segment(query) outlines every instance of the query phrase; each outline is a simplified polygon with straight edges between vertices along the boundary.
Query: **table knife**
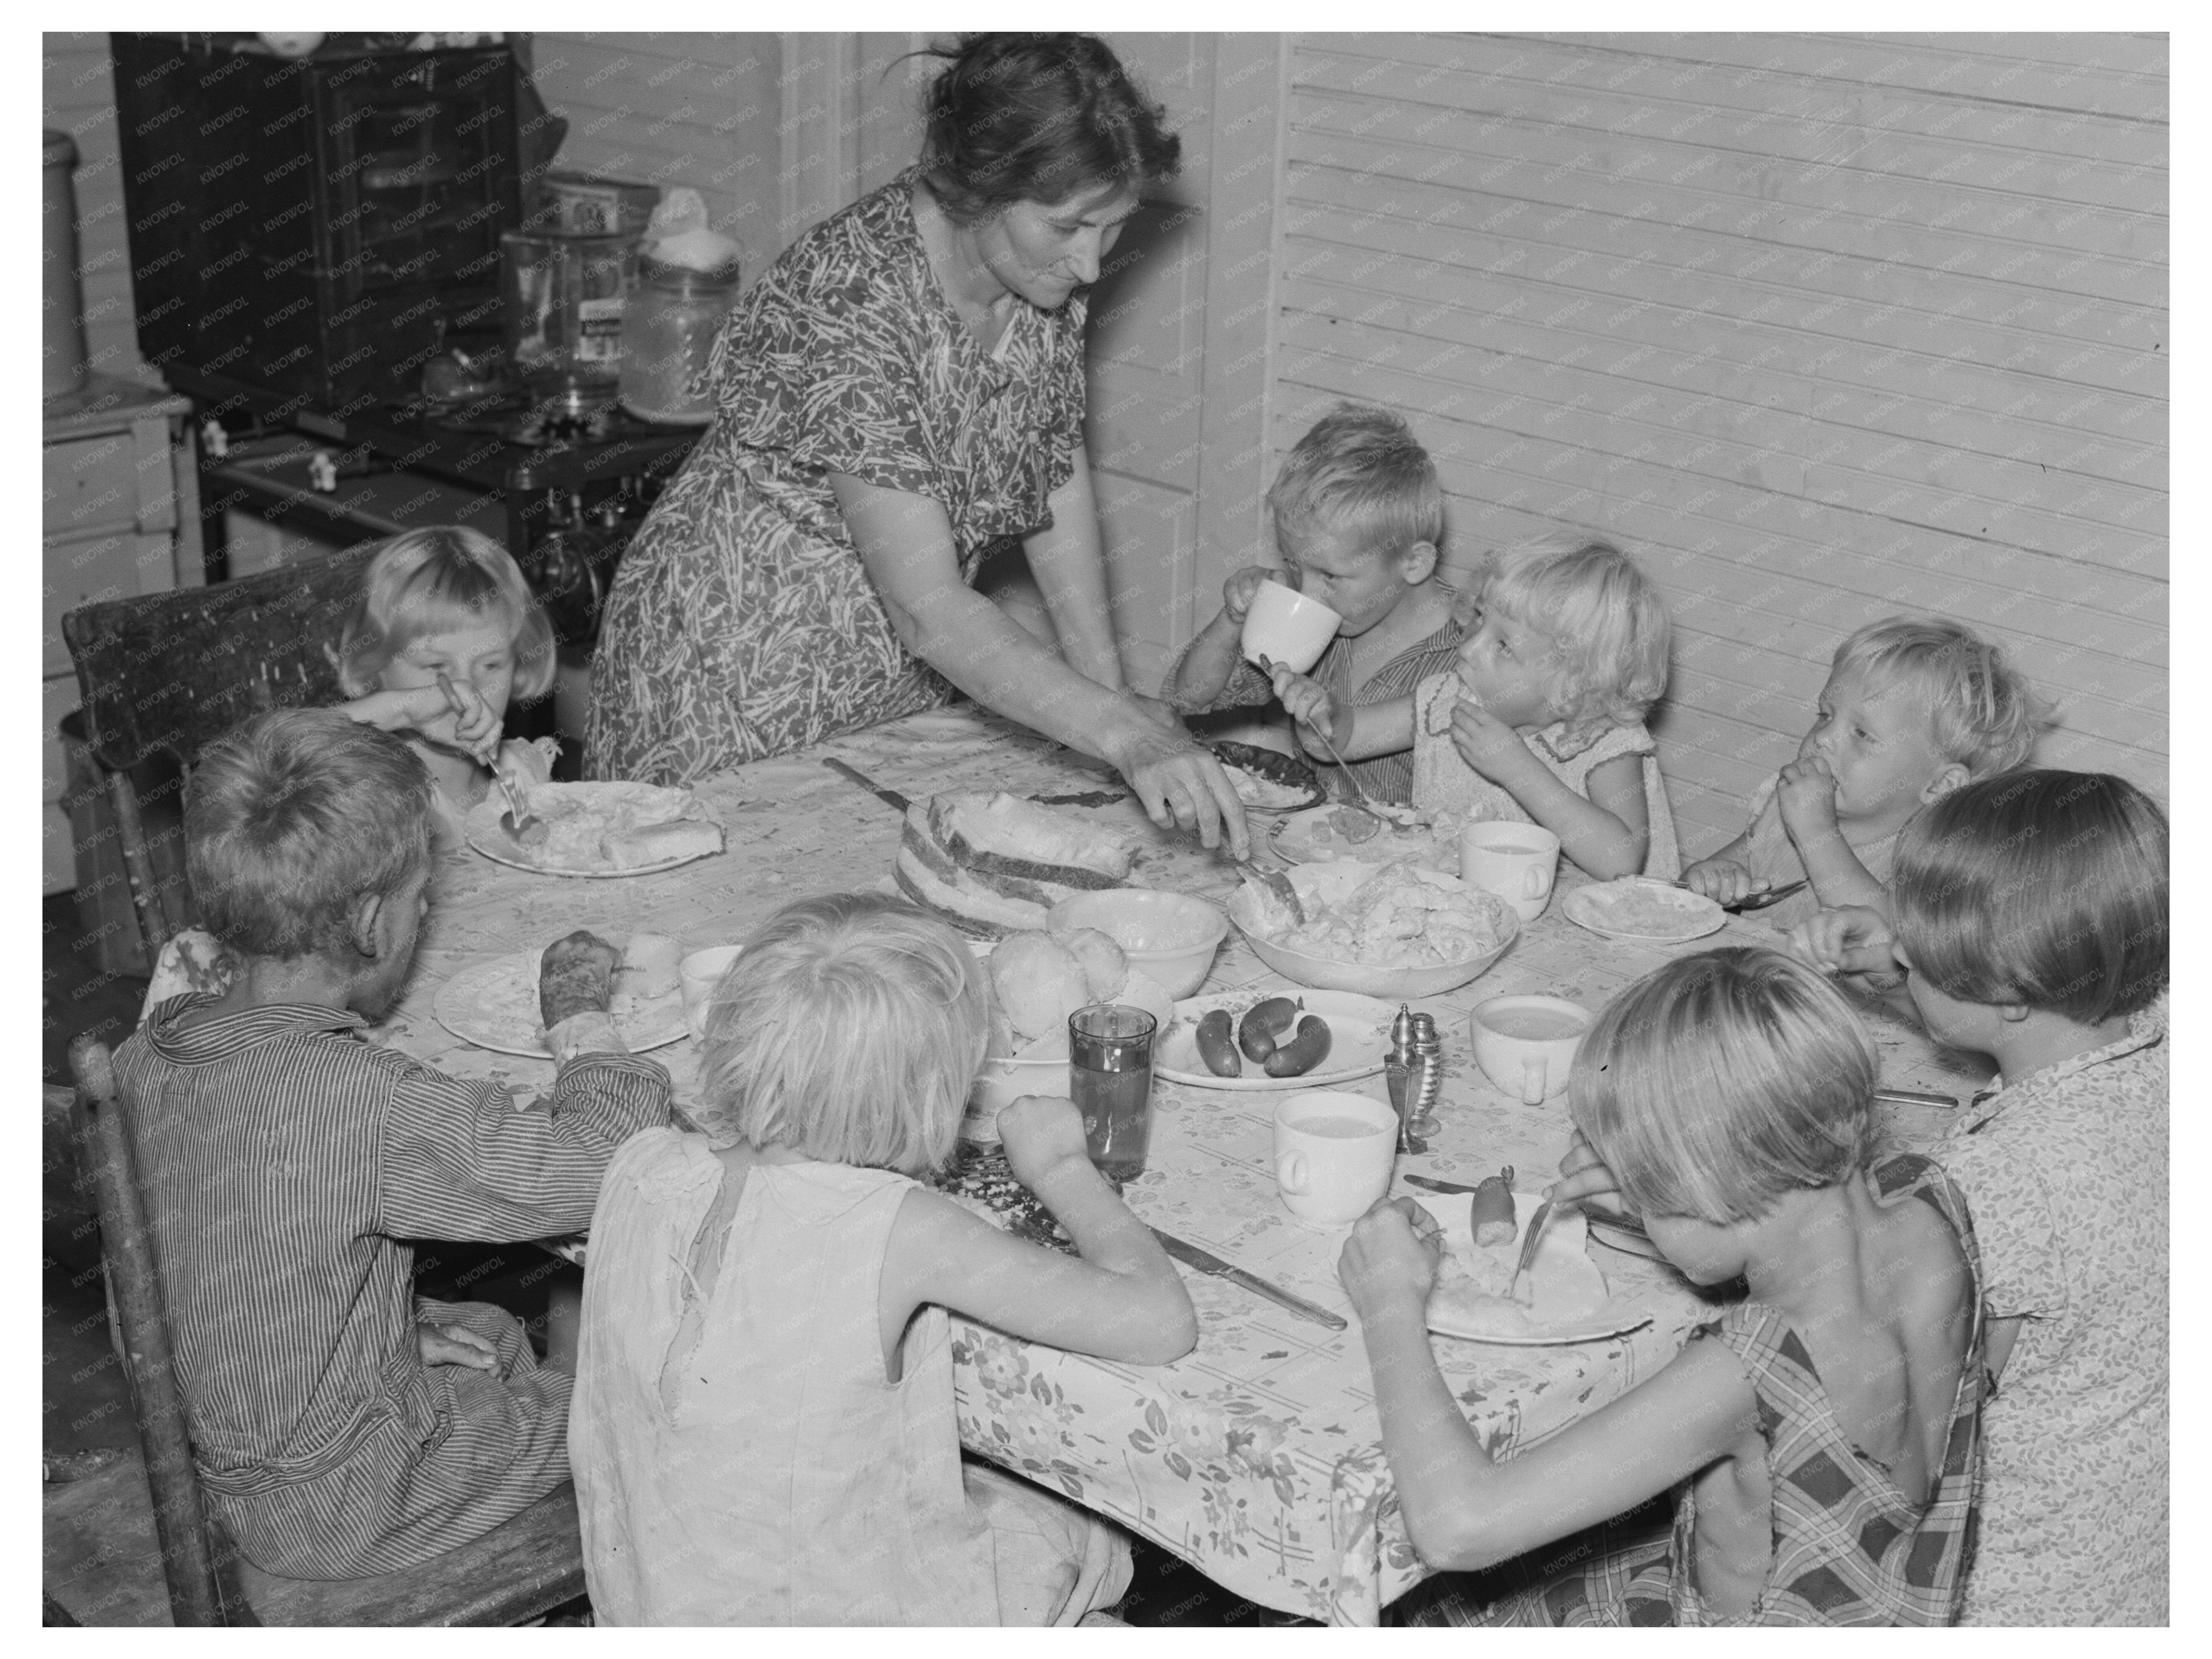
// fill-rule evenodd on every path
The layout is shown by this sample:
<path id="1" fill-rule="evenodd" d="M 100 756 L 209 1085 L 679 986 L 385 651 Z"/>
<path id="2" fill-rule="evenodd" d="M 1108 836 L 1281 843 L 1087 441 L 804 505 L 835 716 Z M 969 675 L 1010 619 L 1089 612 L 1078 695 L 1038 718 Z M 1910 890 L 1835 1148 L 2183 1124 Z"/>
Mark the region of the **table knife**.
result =
<path id="1" fill-rule="evenodd" d="M 1224 1279 L 1303 1317 L 1339 1332 L 1348 1328 L 1347 1322 L 1339 1316 L 1291 1294 L 1248 1272 L 1156 1227 L 1150 1230 L 1170 1257 L 1199 1272 Z"/>
<path id="2" fill-rule="evenodd" d="M 1424 1190 L 1446 1195 L 1470 1195 L 1477 1189 L 1474 1186 L 1409 1173 L 1401 1177 L 1410 1185 Z M 1641 1236 L 1648 1236 L 1639 1221 L 1628 1216 L 1599 1210 L 1586 1212 L 1591 1218 L 1601 1224 Z"/>
<path id="3" fill-rule="evenodd" d="M 824 766 L 860 786 L 902 813 L 909 810 L 912 805 L 908 799 L 896 791 L 882 787 L 854 768 L 834 757 L 824 757 L 823 763 Z"/>

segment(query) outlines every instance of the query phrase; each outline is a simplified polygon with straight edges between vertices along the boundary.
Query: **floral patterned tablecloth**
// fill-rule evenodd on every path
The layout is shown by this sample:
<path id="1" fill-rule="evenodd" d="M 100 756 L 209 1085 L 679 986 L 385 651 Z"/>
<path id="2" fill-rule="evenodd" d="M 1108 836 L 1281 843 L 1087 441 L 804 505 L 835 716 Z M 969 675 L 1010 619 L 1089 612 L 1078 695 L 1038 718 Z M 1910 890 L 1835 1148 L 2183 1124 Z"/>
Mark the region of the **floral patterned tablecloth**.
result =
<path id="1" fill-rule="evenodd" d="M 1425 1577 L 1397 1510 L 1357 1325 L 1334 1334 L 1217 1279 L 1190 1274 L 1202 1335 L 1194 1352 L 1169 1367 L 1128 1367 L 1017 1341 L 956 1316 L 954 1347 L 963 1444 L 1159 1542 L 1234 1592 L 1273 1607 L 1336 1623 L 1374 1624 L 1382 1607 Z M 552 1065 L 477 1049 L 444 1030 L 431 1012 L 436 988 L 483 957 L 538 948 L 580 926 L 617 939 L 636 931 L 675 934 L 690 948 L 738 940 L 785 901 L 818 891 L 884 887 L 901 830 L 899 813 L 820 763 L 832 755 L 915 799 L 944 789 L 1002 788 L 1024 794 L 1115 789 L 1112 775 L 987 714 L 946 709 L 733 770 L 698 787 L 729 834 L 725 854 L 656 875 L 606 881 L 538 877 L 468 854 L 441 862 L 413 979 L 380 1037 L 458 1075 L 494 1079 L 529 1097 L 550 1088 Z M 1350 1317 L 1334 1267 L 1342 1235 L 1308 1231 L 1281 1209 L 1270 1173 L 1272 1093 L 1240 1094 L 1161 1082 L 1150 1164 L 1126 1195 L 1141 1218 Z M 1436 1012 L 1447 1056 L 1439 1135 L 1400 1169 L 1470 1182 L 1510 1163 L 1531 1186 L 1550 1180 L 1569 1137 L 1563 1100 L 1529 1108 L 1492 1090 L 1468 1053 L 1466 1014 L 1477 1000 L 1513 991 L 1544 991 L 1599 1009 L 1623 985 L 1680 950 L 1772 938 L 1752 916 L 1694 945 L 1654 947 L 1609 941 L 1566 922 L 1556 901 L 1495 967 L 1467 988 L 1421 1004 Z M 1599 1247 L 1594 1250 L 1615 1287 L 1635 1291 L 1652 1316 L 1639 1330 L 1604 1341 L 1553 1347 L 1505 1347 L 1437 1338 L 1435 1350 L 1454 1394 L 1489 1447 L 1504 1455 L 1556 1431 L 1666 1364 L 1705 1306 L 1662 1266 Z M 1138 881 L 1221 897 L 1236 882 L 1227 861 L 1153 830 L 1132 800 L 1087 811 L 1139 843 Z M 1890 1083 L 1966 1095 L 1984 1078 L 1948 1066 L 1913 1030 L 1887 1022 L 1877 1029 Z M 1229 989 L 1267 978 L 1268 972 L 1231 932 L 1206 988 Z M 696 1062 L 689 1041 L 654 1052 L 675 1076 L 680 1102 L 696 1102 Z M 1920 1139 L 1936 1125 L 1899 1121 L 1898 1139 Z M 1380 1076 L 1351 1086 L 1385 1099 Z"/>

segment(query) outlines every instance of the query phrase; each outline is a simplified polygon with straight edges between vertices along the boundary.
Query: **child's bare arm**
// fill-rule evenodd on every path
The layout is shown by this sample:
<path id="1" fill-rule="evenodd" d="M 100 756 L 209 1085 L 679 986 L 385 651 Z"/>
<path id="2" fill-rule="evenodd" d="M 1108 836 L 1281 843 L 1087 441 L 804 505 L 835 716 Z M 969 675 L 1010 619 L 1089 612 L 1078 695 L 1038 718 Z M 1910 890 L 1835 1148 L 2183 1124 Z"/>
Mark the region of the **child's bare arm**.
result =
<path id="1" fill-rule="evenodd" d="M 1886 911 L 1887 897 L 1882 884 L 1866 869 L 1844 836 L 1834 806 L 1835 781 L 1826 762 L 1816 756 L 1791 762 L 1781 771 L 1776 797 L 1784 828 L 1803 863 L 1814 893 L 1824 907 L 1862 906 Z"/>
<path id="2" fill-rule="evenodd" d="M 1746 862 L 1749 854 L 1753 830 L 1748 824 L 1744 830 L 1717 852 L 1688 866 L 1682 873 L 1682 885 L 1725 905 L 1733 903 L 1771 886 L 1771 881 L 1754 878 Z"/>
<path id="3" fill-rule="evenodd" d="M 1345 1249 L 1339 1272 L 1357 1307 L 1371 1370 L 1386 1451 L 1413 1542 L 1425 1563 L 1441 1569 L 1469 1570 L 1486 1566 L 1613 1516 L 1730 1454 L 1757 1444 L 1755 1397 L 1734 1357 L 1718 1342 L 1694 1342 L 1655 1377 L 1554 1438 L 1505 1462 L 1494 1462 L 1462 1414 L 1436 1364 L 1424 1313 L 1434 1265 L 1401 1207 L 1385 1200 L 1361 1218 Z"/>
<path id="4" fill-rule="evenodd" d="M 1014 1172 L 1048 1207 L 1083 1253 L 1079 1261 L 1015 1239 L 933 1193 L 909 1193 L 896 1222 L 878 1294 L 887 1334 L 902 1328 L 914 1307 L 934 1301 L 1018 1337 L 1127 1363 L 1165 1364 L 1189 1352 L 1197 1340 L 1196 1316 L 1176 1270 L 1150 1232 L 1128 1210 L 1089 1162 L 1079 1118 L 1068 1101 L 1028 1096 L 1001 1112 L 999 1124 Z"/>
<path id="5" fill-rule="evenodd" d="M 1242 659 L 1241 631 L 1253 591 L 1273 574 L 1264 567 L 1252 566 L 1237 569 L 1224 584 L 1224 607 L 1200 632 L 1177 665 L 1174 676 L 1164 690 L 1166 702 L 1181 709 L 1206 709 L 1226 690 Z"/>
<path id="6" fill-rule="evenodd" d="M 1508 791 L 1534 821 L 1559 838 L 1564 853 L 1581 868 L 1601 881 L 1641 872 L 1648 851 L 1650 828 L 1639 755 L 1619 756 L 1595 767 L 1589 775 L 1589 798 L 1577 793 L 1532 754 L 1516 732 L 1470 699 L 1461 702 L 1453 713 L 1452 742 L 1470 767 Z"/>
<path id="7" fill-rule="evenodd" d="M 1413 746 L 1414 737 L 1413 697 L 1410 695 L 1378 703 L 1355 707 L 1336 703 L 1316 682 L 1279 670 L 1276 678 L 1277 695 L 1297 724 L 1300 743 L 1312 758 L 1327 761 L 1334 758 L 1315 736 L 1316 731 L 1325 732 L 1336 754 L 1349 762 L 1407 751 Z M 1321 700 L 1310 715 L 1303 714 L 1292 699 L 1310 686 Z"/>

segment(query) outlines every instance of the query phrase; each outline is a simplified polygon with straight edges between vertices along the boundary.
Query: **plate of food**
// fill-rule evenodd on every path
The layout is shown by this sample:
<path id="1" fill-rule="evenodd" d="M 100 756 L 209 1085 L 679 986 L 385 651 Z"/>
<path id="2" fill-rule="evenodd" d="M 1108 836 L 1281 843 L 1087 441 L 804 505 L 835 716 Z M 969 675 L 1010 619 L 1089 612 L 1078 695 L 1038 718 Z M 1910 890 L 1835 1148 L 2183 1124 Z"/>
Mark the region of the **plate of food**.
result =
<path id="1" fill-rule="evenodd" d="M 505 800 L 496 790 L 467 814 L 464 830 L 470 845 L 493 861 L 538 873 L 580 878 L 611 878 L 642 875 L 672 868 L 723 851 L 723 829 L 691 791 L 635 782 L 544 783 L 526 789 L 526 809 L 538 822 L 526 827 L 521 845 L 500 824 Z"/>
<path id="2" fill-rule="evenodd" d="M 1441 842 L 1432 823 L 1419 822 L 1407 825 L 1380 818 L 1353 805 L 1317 806 L 1282 817 L 1268 830 L 1267 844 L 1279 856 L 1292 865 L 1353 860 L 1376 864 L 1405 857 L 1447 874 L 1458 874 L 1455 842 Z"/>
<path id="3" fill-rule="evenodd" d="M 1561 907 L 1568 919 L 1588 930 L 1612 939 L 1656 943 L 1676 943 L 1703 937 L 1722 928 L 1727 916 L 1717 902 L 1702 895 L 1656 880 L 1641 878 L 1626 878 L 1582 888 L 1566 895 Z"/>
<path id="4" fill-rule="evenodd" d="M 1259 746 L 1223 740 L 1209 744 L 1248 812 L 1280 813 L 1316 807 L 1326 801 L 1327 794 L 1313 766 L 1300 757 Z"/>
<path id="5" fill-rule="evenodd" d="M 1634 1331 L 1651 1322 L 1652 1311 L 1633 1293 L 1615 1294 L 1588 1250 L 1589 1231 L 1583 1213 L 1573 1208 L 1555 1212 L 1547 1222 L 1523 1292 L 1526 1301 L 1510 1296 L 1522 1235 L 1544 1200 L 1541 1192 L 1511 1191 L 1510 1218 L 1505 1212 L 1504 1183 L 1492 1177 L 1467 1202 L 1430 1197 L 1418 1200 L 1440 1226 L 1444 1255 L 1426 1307 L 1428 1329 L 1437 1334 L 1471 1341 L 1515 1346 L 1561 1346 L 1606 1340 Z M 1477 1206 L 1481 1207 L 1483 1243 L 1475 1242 Z"/>
<path id="6" fill-rule="evenodd" d="M 1397 999 L 1437 996 L 1471 981 L 1492 967 L 1521 933 L 1518 914 L 1498 896 L 1407 859 L 1380 865 L 1346 860 L 1297 866 L 1286 873 L 1304 917 L 1302 921 L 1267 888 L 1249 878 L 1229 896 L 1225 908 L 1257 956 L 1273 970 L 1301 985 Z"/>
<path id="7" fill-rule="evenodd" d="M 541 1060 L 552 1057 L 544 1043 L 538 996 L 542 952 L 526 952 L 491 958 L 458 973 L 437 990 L 433 1005 L 434 1016 L 449 1032 L 482 1048 Z M 679 987 L 660 991 L 655 982 L 641 981 L 626 972 L 617 972 L 610 1008 L 617 1031 L 631 1052 L 641 1052 L 677 1042 L 687 1034 Z"/>
<path id="8" fill-rule="evenodd" d="M 1278 1091 L 1334 1085 L 1375 1074 L 1384 1068 L 1395 1005 L 1353 992 L 1249 986 L 1239 991 L 1188 999 L 1175 1005 L 1174 1018 L 1155 1041 L 1154 1075 L 1189 1085 L 1234 1091 Z M 1267 1071 L 1267 1060 L 1280 1051 L 1276 1074 Z M 1326 1042 L 1307 1022 L 1310 1019 L 1326 1031 Z"/>

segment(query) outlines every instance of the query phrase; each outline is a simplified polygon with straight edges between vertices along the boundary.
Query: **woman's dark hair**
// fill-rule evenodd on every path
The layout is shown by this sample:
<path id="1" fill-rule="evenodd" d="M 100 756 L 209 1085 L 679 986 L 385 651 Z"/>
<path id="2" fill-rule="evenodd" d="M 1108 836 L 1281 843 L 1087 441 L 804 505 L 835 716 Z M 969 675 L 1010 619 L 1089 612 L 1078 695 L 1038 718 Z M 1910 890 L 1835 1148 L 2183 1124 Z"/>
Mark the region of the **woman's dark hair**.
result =
<path id="1" fill-rule="evenodd" d="M 1893 926 L 1915 975 L 1950 997 L 1985 1006 L 2019 1003 L 2092 1024 L 2149 1007 L 2167 983 L 2169 830 L 2165 817 L 2146 794 L 2117 775 L 2021 769 L 1966 784 L 1920 810 L 1898 835 L 1890 886 Z"/>
<path id="2" fill-rule="evenodd" d="M 1054 204 L 1106 180 L 1124 182 L 1133 192 L 1176 173 L 1180 163 L 1180 137 L 1164 129 L 1165 110 L 1143 97 L 1108 46 L 1085 34 L 992 33 L 963 36 L 955 46 L 932 48 L 928 53 L 950 62 L 928 90 L 921 165 L 923 179 L 950 219 L 969 225 L 1022 199 Z"/>

